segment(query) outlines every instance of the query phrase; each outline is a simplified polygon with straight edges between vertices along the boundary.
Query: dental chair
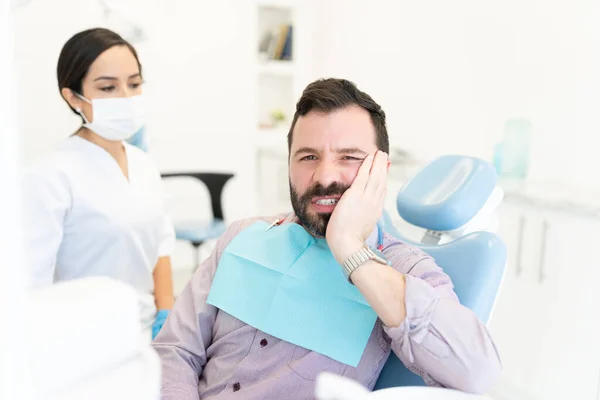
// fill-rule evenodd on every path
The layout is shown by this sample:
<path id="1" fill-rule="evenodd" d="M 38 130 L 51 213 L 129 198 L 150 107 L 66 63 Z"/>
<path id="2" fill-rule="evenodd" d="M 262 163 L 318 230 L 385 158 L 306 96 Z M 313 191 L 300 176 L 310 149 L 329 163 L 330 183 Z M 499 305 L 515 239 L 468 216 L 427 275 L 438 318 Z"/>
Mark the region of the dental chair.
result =
<path id="1" fill-rule="evenodd" d="M 208 188 L 211 201 L 212 218 L 205 220 L 198 220 L 176 221 L 174 225 L 176 237 L 176 239 L 189 242 L 194 247 L 194 271 L 200 263 L 200 246 L 209 240 L 216 239 L 227 230 L 222 207 L 222 193 L 226 183 L 235 175 L 228 173 L 210 173 L 188 172 L 179 172 L 177 173 L 165 173 L 161 174 L 163 179 L 170 178 L 194 178 L 200 181 Z"/>
<path id="2" fill-rule="evenodd" d="M 413 241 L 405 237 L 386 210 L 380 223 L 385 231 L 399 239 L 419 247 L 434 258 L 439 266 L 450 276 L 460 303 L 471 309 L 483 323 L 488 323 L 505 270 L 506 258 L 506 247 L 500 238 L 492 232 L 496 225 L 495 211 L 503 198 L 503 191 L 497 184 L 497 175 L 492 165 L 476 158 L 461 156 L 443 156 L 430 163 L 405 185 L 397 197 L 397 210 L 400 217 L 408 223 L 424 229 L 424 235 L 420 241 Z M 381 373 L 374 390 L 400 386 L 425 386 L 423 380 L 417 375 L 408 370 L 392 352 Z"/>
<path id="3" fill-rule="evenodd" d="M 200 247 L 207 241 L 216 239 L 225 232 L 226 228 L 223 211 L 222 202 L 222 195 L 224 187 L 227 183 L 234 175 L 230 173 L 176 172 L 178 173 L 161 173 L 162 179 L 173 178 L 193 178 L 203 183 L 208 189 L 211 201 L 212 219 L 175 221 L 174 227 L 177 240 L 186 241 L 190 243 L 194 249 L 194 253 L 193 268 L 196 269 L 200 263 Z M 142 128 L 128 140 L 128 143 L 148 152 L 148 144 L 144 129 Z"/>

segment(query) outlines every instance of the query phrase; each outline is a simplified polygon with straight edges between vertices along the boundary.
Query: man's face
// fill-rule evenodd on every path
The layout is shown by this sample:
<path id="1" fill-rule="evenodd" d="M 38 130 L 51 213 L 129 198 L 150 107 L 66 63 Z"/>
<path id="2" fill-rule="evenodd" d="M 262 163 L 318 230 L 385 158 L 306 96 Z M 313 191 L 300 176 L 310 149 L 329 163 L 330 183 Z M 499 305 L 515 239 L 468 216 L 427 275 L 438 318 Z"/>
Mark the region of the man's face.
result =
<path id="1" fill-rule="evenodd" d="M 324 237 L 329 219 L 339 199 L 352 183 L 364 158 L 377 151 L 375 129 L 368 112 L 357 106 L 350 106 L 327 114 L 313 111 L 297 119 L 293 132 L 290 153 L 290 193 L 293 209 L 303 226 L 313 235 Z"/>

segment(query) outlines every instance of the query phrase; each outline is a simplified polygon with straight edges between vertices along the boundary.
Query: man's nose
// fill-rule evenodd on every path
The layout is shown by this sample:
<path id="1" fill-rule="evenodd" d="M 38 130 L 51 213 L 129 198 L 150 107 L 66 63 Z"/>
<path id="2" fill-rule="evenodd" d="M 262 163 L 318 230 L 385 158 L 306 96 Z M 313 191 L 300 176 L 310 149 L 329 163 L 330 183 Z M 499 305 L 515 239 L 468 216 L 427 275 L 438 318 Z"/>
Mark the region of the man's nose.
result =
<path id="1" fill-rule="evenodd" d="M 332 184 L 341 181 L 341 172 L 338 166 L 331 162 L 325 161 L 321 161 L 318 166 L 313 177 L 313 180 L 321 185 L 326 188 Z"/>

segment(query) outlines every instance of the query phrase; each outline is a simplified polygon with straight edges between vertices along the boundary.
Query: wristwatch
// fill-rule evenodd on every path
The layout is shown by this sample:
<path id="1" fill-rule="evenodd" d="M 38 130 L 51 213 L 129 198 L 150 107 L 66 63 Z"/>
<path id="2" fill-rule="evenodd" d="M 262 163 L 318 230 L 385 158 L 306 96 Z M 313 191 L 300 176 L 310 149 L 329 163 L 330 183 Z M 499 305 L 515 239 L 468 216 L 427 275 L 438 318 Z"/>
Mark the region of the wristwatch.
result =
<path id="1" fill-rule="evenodd" d="M 366 262 L 372 260 L 384 265 L 389 265 L 389 261 L 385 257 L 381 251 L 372 248 L 368 246 L 364 246 L 364 247 L 357 251 L 351 255 L 343 262 L 342 267 L 345 276 L 351 284 L 352 282 L 350 277 L 353 271 L 362 265 Z"/>

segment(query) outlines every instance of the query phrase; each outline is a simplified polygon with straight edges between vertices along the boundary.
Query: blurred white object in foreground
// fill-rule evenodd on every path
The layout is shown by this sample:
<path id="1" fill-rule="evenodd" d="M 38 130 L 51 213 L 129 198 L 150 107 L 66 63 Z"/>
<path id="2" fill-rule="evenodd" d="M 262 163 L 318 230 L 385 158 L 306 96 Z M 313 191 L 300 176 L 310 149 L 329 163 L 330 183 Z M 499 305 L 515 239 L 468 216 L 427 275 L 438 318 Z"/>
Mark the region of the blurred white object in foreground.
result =
<path id="1" fill-rule="evenodd" d="M 424 387 L 399 387 L 370 392 L 355 381 L 343 377 L 328 373 L 323 373 L 319 375 L 316 384 L 316 391 L 315 395 L 317 400 L 486 400 L 488 398 L 447 389 Z"/>
<path id="2" fill-rule="evenodd" d="M 35 291 L 31 293 L 30 334 L 30 350 L 32 355 L 30 369 L 35 399 L 46 399 L 158 399 L 160 392 L 160 366 L 158 357 L 150 346 L 150 332 L 140 333 L 138 296 L 134 289 L 118 281 L 103 277 L 95 277 L 56 284 L 46 289 Z"/>

